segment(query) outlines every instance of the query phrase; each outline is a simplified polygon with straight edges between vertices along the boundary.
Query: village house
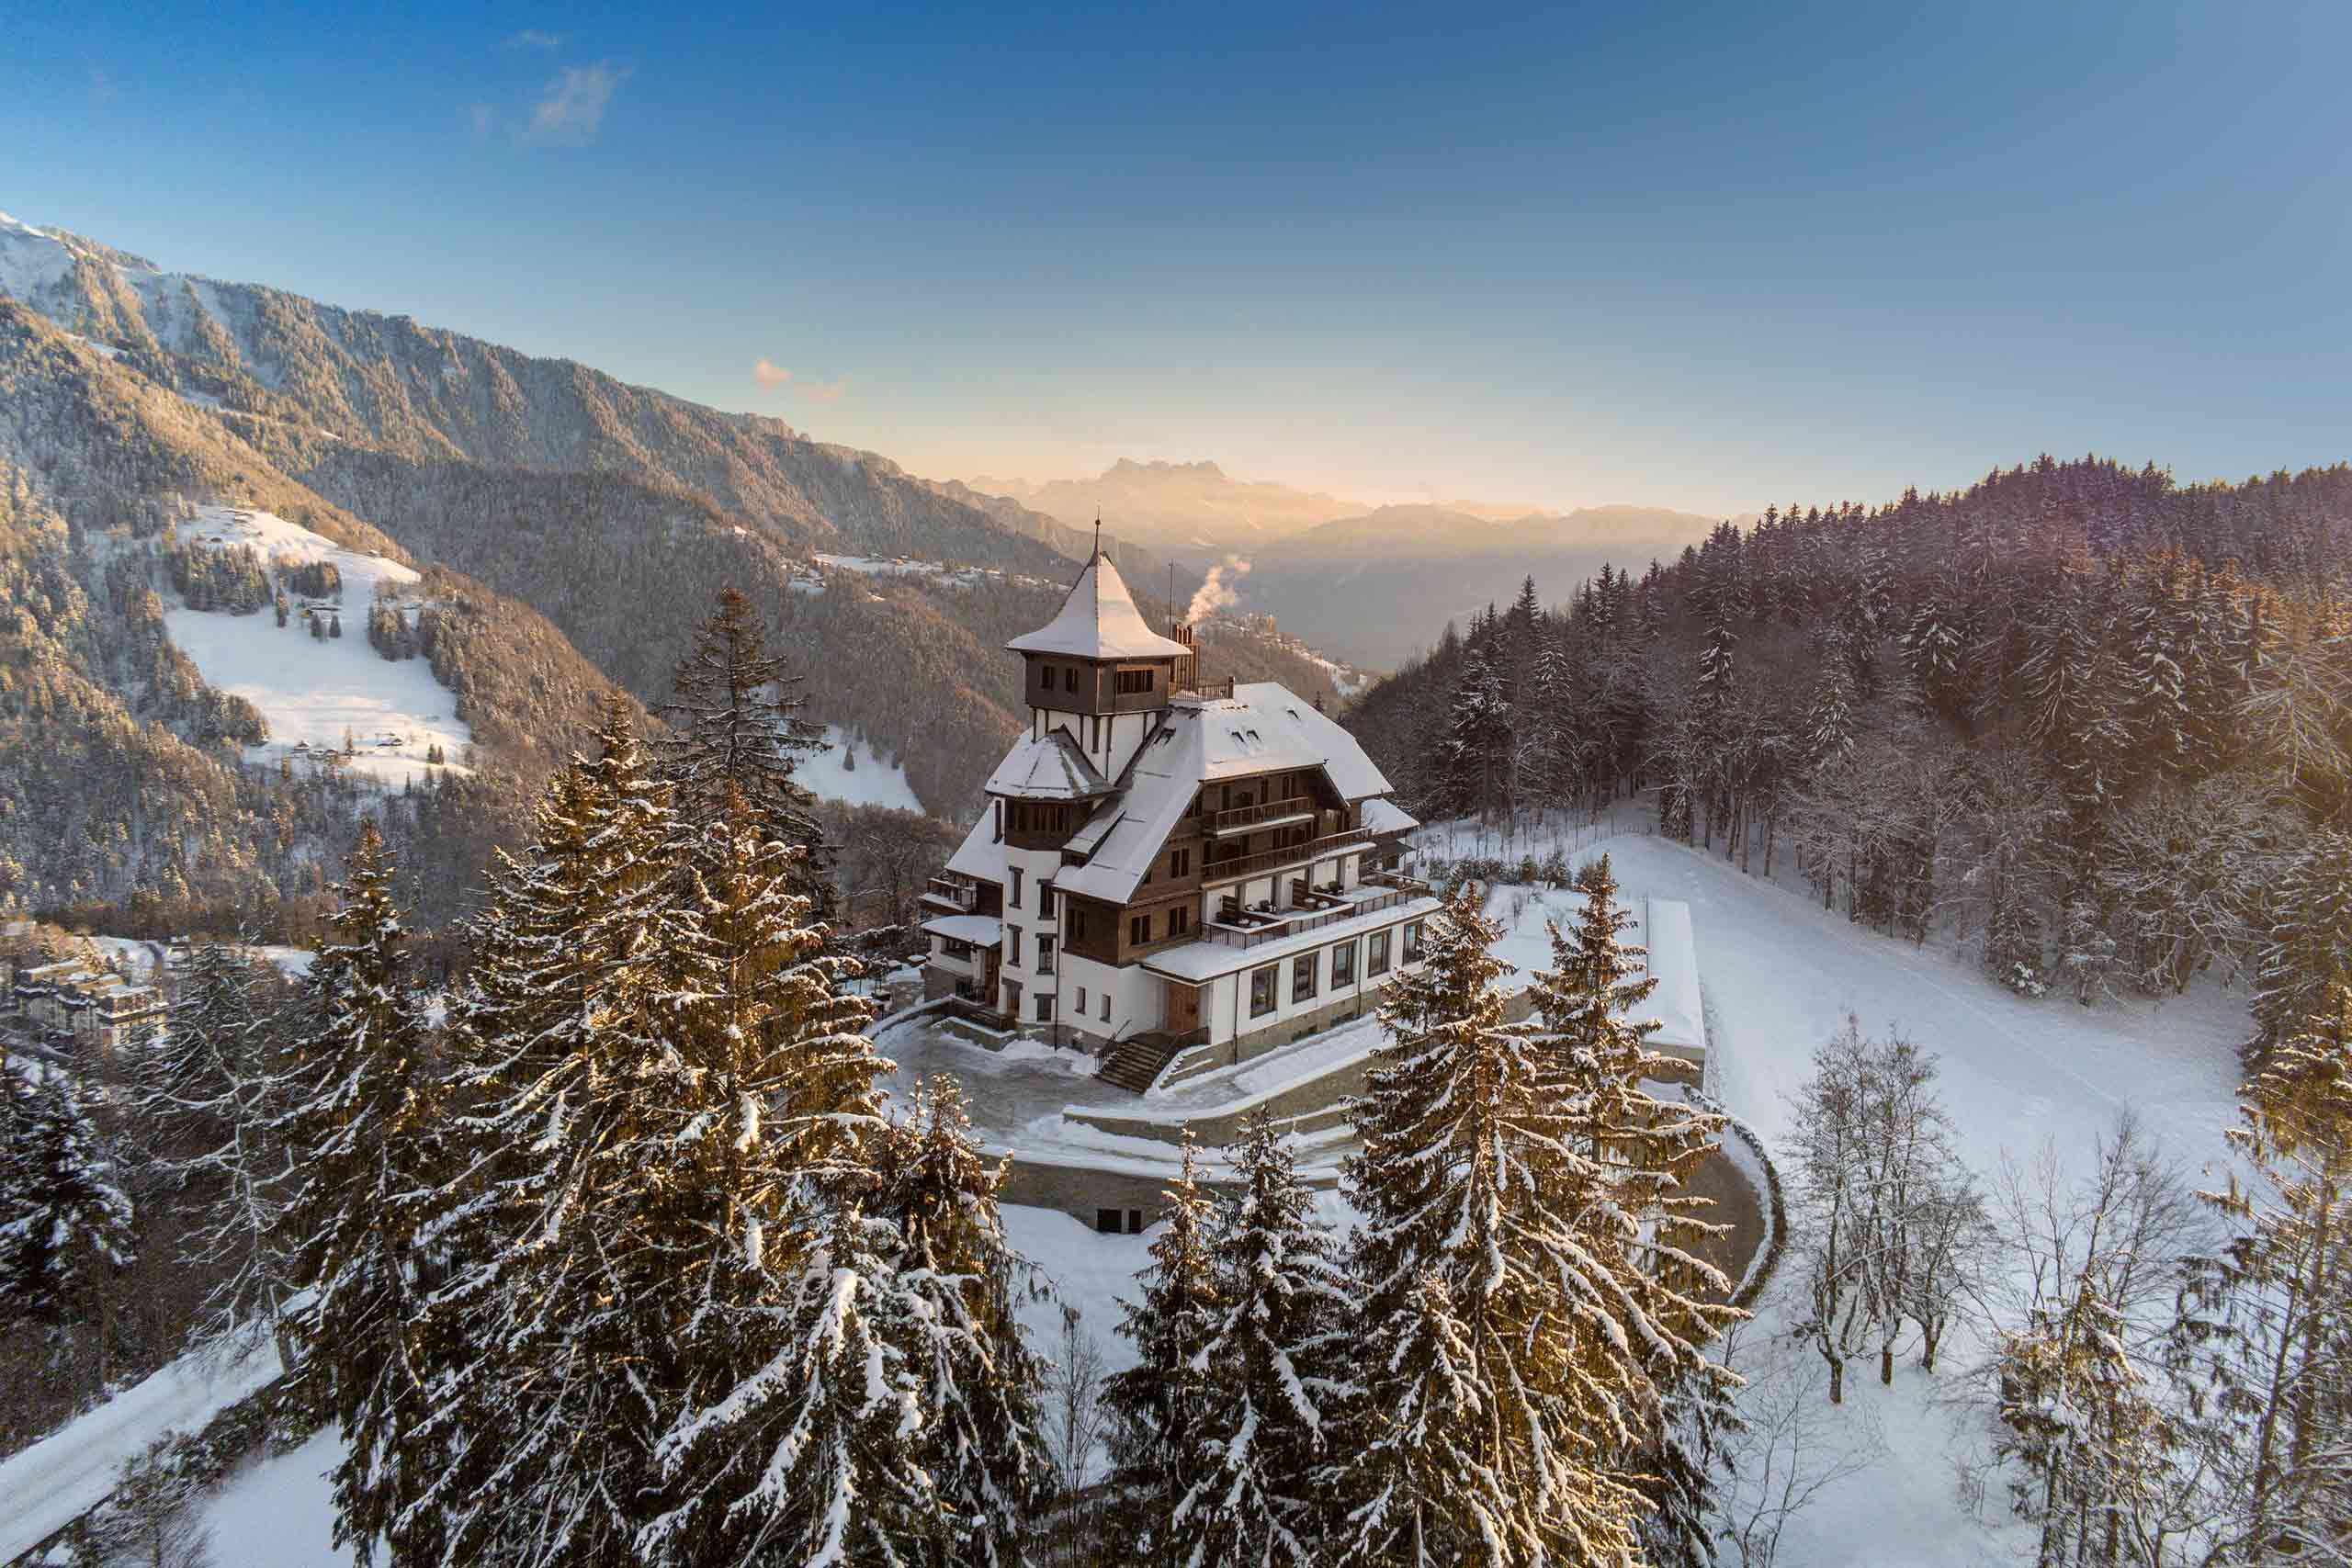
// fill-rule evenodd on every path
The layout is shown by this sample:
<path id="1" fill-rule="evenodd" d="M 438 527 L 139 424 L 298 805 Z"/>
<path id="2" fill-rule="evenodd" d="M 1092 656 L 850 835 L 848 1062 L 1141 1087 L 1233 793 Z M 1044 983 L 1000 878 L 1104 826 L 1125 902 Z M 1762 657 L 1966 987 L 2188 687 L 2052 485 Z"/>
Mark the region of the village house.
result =
<path id="1" fill-rule="evenodd" d="M 1419 824 L 1390 799 L 1391 786 L 1352 737 L 1315 705 L 1274 682 L 1203 687 L 1190 627 L 1152 630 L 1107 555 L 1096 552 L 1050 624 L 1007 645 L 1023 658 L 1030 726 L 986 784 L 987 807 L 926 897 L 927 995 L 955 995 L 1104 1058 L 1103 1076 L 1139 1089 L 1186 1045 L 1228 1046 L 1237 1061 L 1366 1010 L 1381 984 L 1419 963 L 1422 920 L 1439 906 L 1427 888 L 1392 872 L 1401 837 Z"/>

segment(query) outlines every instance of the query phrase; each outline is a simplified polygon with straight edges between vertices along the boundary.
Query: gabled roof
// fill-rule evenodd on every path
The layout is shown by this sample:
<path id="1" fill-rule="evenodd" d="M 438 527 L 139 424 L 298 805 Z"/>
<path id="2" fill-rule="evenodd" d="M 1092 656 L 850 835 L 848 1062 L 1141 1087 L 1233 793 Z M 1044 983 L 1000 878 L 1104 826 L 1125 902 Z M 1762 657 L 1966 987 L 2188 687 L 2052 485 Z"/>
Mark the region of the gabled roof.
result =
<path id="1" fill-rule="evenodd" d="M 1386 795 L 1392 788 L 1351 733 L 1277 682 L 1238 685 L 1232 698 L 1179 699 L 1162 715 L 1162 724 L 1138 750 L 1121 781 L 1121 789 L 1070 841 L 1070 850 L 1090 854 L 1086 865 L 1063 867 L 1055 877 L 1058 890 L 1116 903 L 1126 903 L 1204 783 L 1289 768 L 1320 768 L 1341 795 L 1353 803 Z"/>
<path id="2" fill-rule="evenodd" d="M 1064 729 L 1057 728 L 1042 738 L 1025 738 L 1014 746 L 984 785 L 986 794 L 1026 799 L 1064 801 L 1093 798 L 1111 792 L 1112 786 Z"/>
<path id="3" fill-rule="evenodd" d="M 1174 658 L 1189 654 L 1193 650 L 1151 630 L 1109 557 L 1098 551 L 1081 572 L 1054 620 L 1046 626 L 1012 639 L 1006 647 L 1015 651 L 1059 654 L 1092 660 Z"/>

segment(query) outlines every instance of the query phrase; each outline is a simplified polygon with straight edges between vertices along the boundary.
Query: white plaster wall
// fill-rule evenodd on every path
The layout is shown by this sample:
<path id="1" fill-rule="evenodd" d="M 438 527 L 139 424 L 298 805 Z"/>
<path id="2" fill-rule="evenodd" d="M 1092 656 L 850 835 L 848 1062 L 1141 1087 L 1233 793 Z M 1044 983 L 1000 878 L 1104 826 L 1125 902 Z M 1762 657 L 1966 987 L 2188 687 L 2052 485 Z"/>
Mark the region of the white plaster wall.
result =
<path id="1" fill-rule="evenodd" d="M 1095 1039 L 1129 1038 L 1139 1032 L 1159 1029 L 1165 1024 L 1165 981 L 1136 965 L 1113 966 L 1084 957 L 1066 957 L 1060 964 L 1060 1015 L 1063 1021 Z M 1082 1022 L 1076 1012 L 1076 990 L 1082 986 L 1087 993 L 1086 1015 Z M 1106 991 L 1113 998 L 1110 1021 L 1103 1022 L 1100 999 Z"/>
<path id="2" fill-rule="evenodd" d="M 1316 947 L 1317 987 L 1316 996 L 1295 1001 L 1292 996 L 1292 964 L 1295 954 L 1277 959 L 1276 1007 L 1273 1012 L 1251 1017 L 1249 999 L 1250 976 L 1261 964 L 1214 981 L 1215 1009 L 1210 1020 L 1212 1044 L 1222 1043 L 1351 998 L 1365 998 L 1402 970 L 1403 928 L 1407 920 L 1384 928 L 1389 934 L 1389 968 L 1377 976 L 1366 976 L 1370 931 Z M 1331 947 L 1351 941 L 1356 946 L 1354 975 L 1351 984 L 1336 987 L 1331 984 L 1332 964 Z"/>

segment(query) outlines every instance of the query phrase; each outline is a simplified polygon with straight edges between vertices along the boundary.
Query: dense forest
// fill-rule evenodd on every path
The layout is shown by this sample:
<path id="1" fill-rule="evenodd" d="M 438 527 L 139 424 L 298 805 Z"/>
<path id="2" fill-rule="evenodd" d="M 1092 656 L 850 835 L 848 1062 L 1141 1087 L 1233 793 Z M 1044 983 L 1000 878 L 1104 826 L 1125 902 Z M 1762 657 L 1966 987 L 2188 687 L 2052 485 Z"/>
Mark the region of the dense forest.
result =
<path id="1" fill-rule="evenodd" d="M 1767 874 L 1794 867 L 1828 908 L 1919 941 L 1941 919 L 1974 943 L 1988 974 L 2025 993 L 2175 992 L 2208 970 L 2252 981 L 2264 1043 L 2314 1010 L 2313 983 L 2352 954 L 2352 467 L 2193 487 L 2096 458 L 2060 464 L 2046 457 L 1951 494 L 1907 494 L 1892 505 L 1772 508 L 1748 531 L 1725 525 L 1672 562 L 1604 571 L 1546 610 L 1532 582 L 1370 694 L 1350 721 L 1423 816 L 1599 810 L 1638 796 L 1659 830 Z"/>

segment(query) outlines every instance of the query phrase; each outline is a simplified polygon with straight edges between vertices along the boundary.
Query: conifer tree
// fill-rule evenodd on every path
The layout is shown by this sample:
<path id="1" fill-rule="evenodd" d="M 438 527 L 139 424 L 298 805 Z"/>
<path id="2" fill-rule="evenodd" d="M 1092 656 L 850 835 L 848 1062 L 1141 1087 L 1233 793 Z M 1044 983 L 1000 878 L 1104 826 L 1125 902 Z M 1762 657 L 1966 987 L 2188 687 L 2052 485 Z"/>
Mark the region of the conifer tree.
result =
<path id="1" fill-rule="evenodd" d="M 1332 1479 L 1348 1498 L 1347 1551 L 1378 1562 L 1514 1564 L 1562 1561 L 1632 1563 L 1645 1500 L 1623 1463 L 1651 1435 L 1657 1403 L 1648 1380 L 1629 1375 L 1658 1345 L 1602 1346 L 1618 1330 L 1615 1280 L 1589 1278 L 1580 1252 L 1601 1237 L 1585 1229 L 1583 1207 L 1600 1196 L 1566 1179 L 1568 1129 L 1552 1100 L 1555 1050 L 1532 1025 L 1506 1023 L 1492 984 L 1508 967 L 1488 951 L 1501 932 L 1481 911 L 1477 888 L 1466 886 L 1428 922 L 1425 966 L 1391 983 L 1379 1013 L 1388 1039 L 1375 1051 L 1353 1113 L 1363 1148 L 1344 1167 L 1350 1198 L 1366 1221 L 1355 1248 L 1361 1361 L 1368 1370 L 1359 1427 L 1343 1445 Z"/>
<path id="2" fill-rule="evenodd" d="M 1170 1527 L 1200 1562 L 1276 1568 L 1324 1562 L 1326 1540 L 1336 1522 L 1315 1480 L 1329 1457 L 1328 1434 L 1337 1435 L 1343 1405 L 1359 1393 L 1350 1334 L 1353 1297 L 1337 1240 L 1317 1216 L 1315 1193 L 1303 1183 L 1269 1113 L 1261 1110 L 1249 1116 L 1231 1155 L 1239 1191 L 1215 1240 L 1214 1254 L 1221 1317 L 1202 1359 L 1213 1381 L 1204 1442 L 1214 1462 L 1175 1509 Z"/>
<path id="3" fill-rule="evenodd" d="M 6 1182 L 7 1210 L 0 1219 L 0 1292 L 9 1314 L 53 1327 L 90 1325 L 95 1335 L 94 1390 L 105 1387 L 112 1360 L 115 1276 L 134 1258 L 134 1209 L 117 1160 L 94 1122 L 73 1078 L 62 1071 L 40 1070 L 32 1077 L 12 1065 L 5 1067 L 13 1113 Z"/>
<path id="4" fill-rule="evenodd" d="M 909 1360 L 926 1425 L 921 1462 L 931 1479 L 938 1531 L 932 1545 L 935 1562 L 989 1568 L 1018 1562 L 1021 1533 L 1055 1486 L 1042 1403 L 1044 1364 L 1030 1348 L 1014 1312 L 1032 1269 L 1007 1243 L 996 1201 L 1007 1167 L 987 1164 L 972 1137 L 960 1088 L 953 1077 L 944 1076 L 917 1083 L 909 1114 L 888 1144 L 879 1205 L 899 1229 L 898 1287 L 922 1308 L 907 1315 Z"/>
<path id="5" fill-rule="evenodd" d="M 760 811 L 740 790 L 729 790 L 697 864 L 699 931 L 674 979 L 673 1041 L 635 1098 L 650 1106 L 645 1195 L 629 1194 L 658 1264 L 642 1314 L 668 1345 L 677 1382 L 653 1447 L 661 1508 L 638 1533 L 644 1560 L 673 1564 L 952 1561 L 962 1548 L 1001 1549 L 1004 1521 L 971 1517 L 972 1488 L 1016 1483 L 1029 1457 L 971 1456 L 943 1482 L 925 1464 L 969 1433 L 970 1404 L 942 1413 L 926 1401 L 1006 1394 L 977 1384 L 942 1389 L 936 1356 L 979 1349 L 930 1321 L 953 1292 L 905 1261 L 905 1234 L 888 1212 L 888 1132 L 876 1080 L 891 1069 L 862 1032 L 872 1007 L 842 988 L 849 961 L 825 953 L 809 898 L 794 891 L 803 851 L 767 835 Z M 944 1207 L 968 1221 L 989 1219 L 940 1193 L 899 1195 L 929 1209 L 942 1247 L 955 1231 Z"/>
<path id="6" fill-rule="evenodd" d="M 1194 1561 L 1206 1520 L 1179 1509 L 1216 1479 L 1218 1459 L 1214 1450 L 1216 1382 L 1206 1358 L 1226 1310 L 1214 1251 L 1220 1227 L 1214 1197 L 1200 1180 L 1198 1157 L 1187 1130 L 1179 1179 L 1167 1192 L 1166 1228 L 1149 1247 L 1150 1264 L 1139 1273 L 1140 1297 L 1125 1307 L 1118 1332 L 1136 1345 L 1137 1362 L 1106 1380 L 1102 1400 L 1114 1421 L 1112 1482 L 1133 1517 L 1133 1538 L 1148 1563 L 1180 1563 Z"/>
<path id="7" fill-rule="evenodd" d="M 2230 1143 L 2258 1177 L 2202 1196 L 2218 1212 L 2245 1227 L 2220 1255 L 2199 1260 L 2191 1273 L 2178 1352 L 2196 1385 L 2205 1452 L 2212 1463 L 2222 1517 L 2211 1562 L 2352 1562 L 2352 986 L 2340 972 L 2324 989 L 2324 1005 L 2278 1046 L 2248 1089 Z"/>
<path id="8" fill-rule="evenodd" d="M 469 1108 L 451 1126 L 465 1158 L 433 1200 L 429 1238 L 458 1264 L 436 1292 L 427 1325 L 435 1393 L 431 1440 L 444 1458 L 423 1510 L 453 1559 L 555 1564 L 607 1561 L 631 1551 L 651 1475 L 650 1447 L 662 1423 L 659 1326 L 632 1314 L 651 1281 L 641 1225 L 649 1124 L 658 1107 L 651 1066 L 665 1054 L 672 965 L 703 954 L 680 877 L 662 853 L 673 824 L 669 792 L 655 781 L 624 702 L 606 704 L 594 759 L 577 757 L 548 784 L 526 852 L 494 863 L 490 904 L 474 927 L 478 960 L 450 1013 L 450 1089 Z"/>
<path id="9" fill-rule="evenodd" d="M 1585 902 L 1572 932 L 1550 926 L 1554 965 L 1533 976 L 1532 998 L 1553 1054 L 1550 1092 L 1562 1134 L 1551 1179 L 1575 1218 L 1579 1244 L 1567 1254 L 1578 1268 L 1568 1290 L 1587 1343 L 1580 1359 L 1588 1365 L 1615 1357 L 1621 1363 L 1591 1378 L 1596 1390 L 1646 1409 L 1640 1425 L 1658 1510 L 1650 1532 L 1668 1531 L 1679 1556 L 1704 1551 L 1709 1461 L 1685 1445 L 1684 1435 L 1736 1421 L 1728 1402 L 1735 1381 L 1702 1350 L 1743 1314 L 1720 1303 L 1731 1293 L 1731 1281 L 1690 1249 L 1723 1230 L 1705 1218 L 1712 1202 L 1684 1191 L 1685 1185 L 1717 1144 L 1723 1117 L 1649 1092 L 1648 1085 L 1690 1080 L 1689 1065 L 1648 1049 L 1647 1038 L 1659 1025 L 1639 1014 L 1657 984 L 1641 972 L 1646 951 L 1622 942 L 1632 919 L 1620 908 L 1609 858 L 1605 854 L 1584 868 L 1575 883 Z"/>
<path id="10" fill-rule="evenodd" d="M 696 630 L 692 646 L 673 676 L 673 700 L 664 710 L 673 731 L 662 744 L 661 773 L 676 790 L 680 820 L 705 823 L 718 816 L 729 787 L 740 790 L 762 822 L 765 835 L 805 852 L 795 873 L 795 891 L 814 899 L 819 920 L 831 921 L 834 899 L 813 795 L 794 777 L 802 759 L 826 747 L 822 728 L 799 716 L 801 681 L 784 656 L 767 652 L 765 626 L 747 598 L 734 588 L 721 590 L 717 609 Z"/>
<path id="11" fill-rule="evenodd" d="M 296 1247 L 292 1280 L 311 1293 L 295 1324 L 300 1359 L 294 1375 L 316 1408 L 336 1420 L 345 1437 L 343 1455 L 331 1473 L 336 1512 L 335 1540 L 365 1554 L 388 1537 L 396 1559 L 412 1550 L 407 1506 L 429 1480 L 430 1461 L 419 1450 L 425 1413 L 420 1324 L 426 1295 L 417 1230 L 425 1197 L 440 1178 L 439 1093 L 420 1002 L 408 985 L 403 928 L 391 897 L 395 868 L 372 819 L 368 819 L 347 861 L 339 909 L 310 976 L 314 1031 L 294 1044 L 288 1109 L 276 1124 L 297 1158 L 302 1182 L 286 1214 Z"/>

